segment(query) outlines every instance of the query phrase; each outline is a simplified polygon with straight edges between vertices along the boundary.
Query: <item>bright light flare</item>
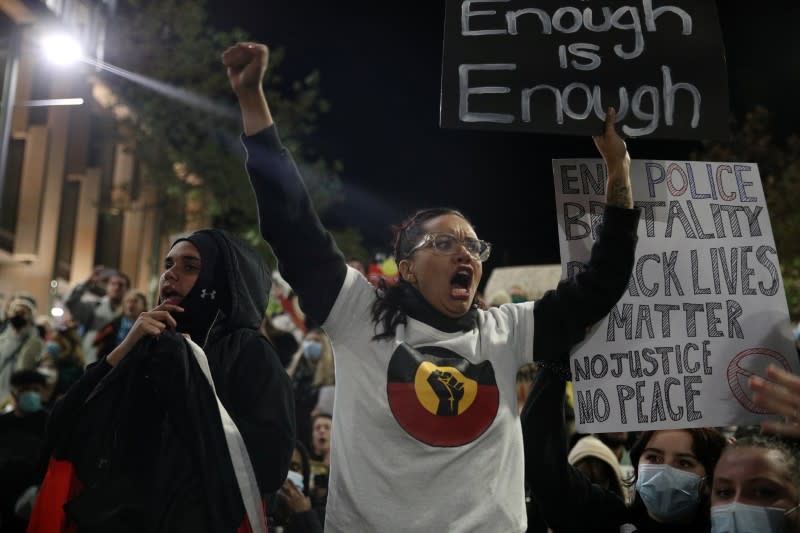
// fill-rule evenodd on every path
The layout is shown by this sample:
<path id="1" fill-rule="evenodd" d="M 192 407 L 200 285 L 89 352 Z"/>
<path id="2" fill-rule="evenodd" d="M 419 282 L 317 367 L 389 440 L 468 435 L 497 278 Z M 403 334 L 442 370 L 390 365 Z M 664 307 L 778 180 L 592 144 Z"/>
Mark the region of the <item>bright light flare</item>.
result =
<path id="1" fill-rule="evenodd" d="M 46 35 L 42 40 L 42 47 L 45 57 L 51 62 L 57 65 L 63 66 L 67 66 L 77 63 L 83 56 L 83 52 L 81 46 L 75 38 L 63 33 Z"/>
<path id="2" fill-rule="evenodd" d="M 64 309 L 60 307 L 55 307 L 51 308 L 51 315 L 56 318 L 61 318 L 64 314 Z"/>

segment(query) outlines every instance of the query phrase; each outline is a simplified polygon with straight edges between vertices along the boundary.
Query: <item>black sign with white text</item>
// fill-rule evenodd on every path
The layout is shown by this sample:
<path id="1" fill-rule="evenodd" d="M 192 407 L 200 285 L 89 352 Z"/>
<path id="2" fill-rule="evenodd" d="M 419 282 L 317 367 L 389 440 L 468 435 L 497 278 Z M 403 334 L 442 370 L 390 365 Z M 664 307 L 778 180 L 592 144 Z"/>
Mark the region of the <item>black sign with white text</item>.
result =
<path id="1" fill-rule="evenodd" d="M 624 136 L 684 139 L 723 139 L 728 137 L 728 102 L 727 75 L 721 33 L 713 0 L 478 0 L 447 0 L 443 57 L 440 125 L 447 128 L 538 132 L 577 135 L 595 135 L 601 132 L 606 108 L 613 106 L 618 110 L 618 122 Z"/>

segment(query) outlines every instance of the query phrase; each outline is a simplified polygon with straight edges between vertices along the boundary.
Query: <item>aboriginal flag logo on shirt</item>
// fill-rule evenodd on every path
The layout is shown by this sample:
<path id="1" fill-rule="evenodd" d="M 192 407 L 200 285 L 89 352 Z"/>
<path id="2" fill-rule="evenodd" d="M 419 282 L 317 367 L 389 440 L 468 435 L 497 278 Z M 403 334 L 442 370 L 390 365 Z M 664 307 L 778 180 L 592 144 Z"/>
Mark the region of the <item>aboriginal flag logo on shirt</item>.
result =
<path id="1" fill-rule="evenodd" d="M 475 366 L 459 355 L 443 347 L 423 347 L 416 349 L 402 343 L 392 356 L 388 369 L 387 393 L 390 407 L 395 418 L 403 429 L 417 440 L 436 447 L 458 447 L 473 441 L 489 428 L 496 416 L 499 403 L 499 394 L 492 365 L 488 360 Z"/>

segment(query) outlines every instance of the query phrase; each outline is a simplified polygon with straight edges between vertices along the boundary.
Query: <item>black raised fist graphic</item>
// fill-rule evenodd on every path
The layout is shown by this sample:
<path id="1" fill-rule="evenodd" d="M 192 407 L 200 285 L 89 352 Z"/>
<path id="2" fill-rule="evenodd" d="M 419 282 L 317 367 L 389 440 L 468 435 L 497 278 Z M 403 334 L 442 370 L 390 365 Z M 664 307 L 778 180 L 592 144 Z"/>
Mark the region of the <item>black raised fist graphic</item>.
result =
<path id="1" fill-rule="evenodd" d="M 464 384 L 449 372 L 443 372 L 435 369 L 429 376 L 427 380 L 440 401 L 437 410 L 437 416 L 458 416 L 458 403 L 464 397 Z"/>

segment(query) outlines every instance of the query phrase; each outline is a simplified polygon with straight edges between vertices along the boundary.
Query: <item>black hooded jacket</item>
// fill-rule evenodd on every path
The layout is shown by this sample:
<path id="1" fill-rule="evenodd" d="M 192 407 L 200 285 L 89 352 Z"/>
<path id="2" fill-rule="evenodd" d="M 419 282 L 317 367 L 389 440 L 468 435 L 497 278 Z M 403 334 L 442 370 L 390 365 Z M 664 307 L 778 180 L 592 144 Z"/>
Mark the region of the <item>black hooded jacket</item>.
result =
<path id="1" fill-rule="evenodd" d="M 184 339 L 178 333 L 166 332 L 159 337 L 145 337 L 113 369 L 104 359 L 89 368 L 83 378 L 55 405 L 48 424 L 48 445 L 54 458 L 71 462 L 84 491 L 64 505 L 67 515 L 79 525 L 78 531 L 236 531 L 245 515 L 213 392 Z M 270 291 L 269 275 L 255 251 L 239 239 L 217 230 L 202 230 L 216 241 L 219 255 L 215 258 L 226 278 L 221 287 L 227 291 L 225 308 L 216 316 L 204 345 L 217 395 L 240 431 L 247 448 L 261 493 L 275 492 L 285 479 L 294 444 L 294 414 L 290 382 L 271 344 L 257 330 Z"/>

